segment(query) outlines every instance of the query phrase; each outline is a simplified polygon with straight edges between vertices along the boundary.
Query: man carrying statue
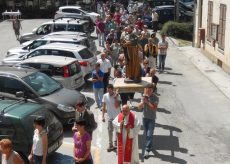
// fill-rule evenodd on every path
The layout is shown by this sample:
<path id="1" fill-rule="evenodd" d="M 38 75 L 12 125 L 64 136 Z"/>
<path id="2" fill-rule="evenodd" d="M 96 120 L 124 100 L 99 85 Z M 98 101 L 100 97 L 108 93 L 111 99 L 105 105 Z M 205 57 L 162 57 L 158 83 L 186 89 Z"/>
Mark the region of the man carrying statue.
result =
<path id="1" fill-rule="evenodd" d="M 138 38 L 133 32 L 133 28 L 132 26 L 128 26 L 127 29 L 127 31 L 122 41 L 121 42 L 124 49 L 124 53 L 126 62 L 126 77 L 125 82 L 128 83 L 137 83 L 141 82 L 141 68 L 139 60 L 138 51 Z"/>

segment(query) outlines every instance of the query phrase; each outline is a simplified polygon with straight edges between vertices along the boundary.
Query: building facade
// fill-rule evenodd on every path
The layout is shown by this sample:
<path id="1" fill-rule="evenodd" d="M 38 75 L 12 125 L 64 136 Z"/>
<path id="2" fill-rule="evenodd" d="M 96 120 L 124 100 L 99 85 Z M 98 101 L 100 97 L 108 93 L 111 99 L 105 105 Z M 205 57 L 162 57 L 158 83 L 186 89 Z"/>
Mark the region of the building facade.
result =
<path id="1" fill-rule="evenodd" d="M 204 54 L 211 60 L 218 65 L 223 68 L 226 72 L 230 73 L 230 43 L 229 45 L 230 37 L 230 23 L 230 0 L 197 0 L 195 18 L 195 24 L 194 22 L 195 27 L 194 36 L 194 46 L 196 47 L 200 47 L 204 50 Z"/>

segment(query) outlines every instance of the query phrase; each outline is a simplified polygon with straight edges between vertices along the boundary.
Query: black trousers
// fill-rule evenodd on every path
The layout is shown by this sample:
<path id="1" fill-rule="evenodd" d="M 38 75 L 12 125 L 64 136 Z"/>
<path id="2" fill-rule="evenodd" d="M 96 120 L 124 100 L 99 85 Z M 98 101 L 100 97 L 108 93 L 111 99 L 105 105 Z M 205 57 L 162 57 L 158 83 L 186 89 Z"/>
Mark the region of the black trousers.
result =
<path id="1" fill-rule="evenodd" d="M 104 73 L 103 84 L 104 82 L 104 93 L 106 93 L 108 84 L 109 84 L 109 79 L 110 73 Z"/>

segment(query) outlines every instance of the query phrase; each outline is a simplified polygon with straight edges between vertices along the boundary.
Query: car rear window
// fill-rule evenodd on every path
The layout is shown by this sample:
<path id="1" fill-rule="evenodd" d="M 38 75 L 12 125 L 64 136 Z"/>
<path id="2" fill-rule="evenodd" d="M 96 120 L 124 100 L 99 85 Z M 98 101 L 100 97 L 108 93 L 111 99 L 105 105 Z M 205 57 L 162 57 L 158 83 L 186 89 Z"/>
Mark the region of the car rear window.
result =
<path id="1" fill-rule="evenodd" d="M 83 49 L 79 51 L 79 55 L 80 55 L 82 59 L 88 59 L 93 57 L 94 55 L 86 48 L 84 49 Z"/>
<path id="2" fill-rule="evenodd" d="M 80 64 L 77 62 L 73 62 L 75 63 L 71 63 L 69 66 L 68 64 L 69 76 L 72 76 L 80 72 L 81 70 Z M 64 74 L 64 67 L 54 67 L 53 75 L 59 76 L 63 76 Z"/>
<path id="3" fill-rule="evenodd" d="M 73 63 L 68 66 L 69 70 L 69 72 L 70 76 L 74 75 L 80 72 L 81 70 L 80 64 L 77 62 L 75 62 Z"/>

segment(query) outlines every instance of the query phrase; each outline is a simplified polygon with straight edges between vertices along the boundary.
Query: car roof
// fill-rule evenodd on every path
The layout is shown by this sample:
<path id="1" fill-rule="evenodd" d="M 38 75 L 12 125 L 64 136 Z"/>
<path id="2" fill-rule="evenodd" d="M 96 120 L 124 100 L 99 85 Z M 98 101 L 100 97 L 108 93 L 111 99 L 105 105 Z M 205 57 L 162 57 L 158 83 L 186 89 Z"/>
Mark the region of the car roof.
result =
<path id="1" fill-rule="evenodd" d="M 159 9 L 170 8 L 174 8 L 176 6 L 172 5 L 166 5 L 162 6 L 155 6 L 155 9 Z"/>
<path id="2" fill-rule="evenodd" d="M 71 44 L 65 43 L 60 43 L 56 42 L 58 43 L 52 43 L 41 46 L 35 49 L 35 50 L 42 49 L 52 49 L 61 50 L 65 50 L 78 51 L 86 48 L 88 48 L 82 45 Z"/>
<path id="3" fill-rule="evenodd" d="M 62 9 L 66 9 L 71 8 L 80 9 L 82 7 L 78 6 L 62 6 L 58 8 L 60 9 L 58 10 Z"/>
<path id="4" fill-rule="evenodd" d="M 21 64 L 30 63 L 38 63 L 49 64 L 57 66 L 63 66 L 68 65 L 72 63 L 78 61 L 74 58 L 66 57 L 62 56 L 46 55 L 42 55 L 44 56 L 36 56 L 25 60 L 21 62 Z"/>
<path id="5" fill-rule="evenodd" d="M 73 18 L 57 18 L 59 19 L 54 19 L 54 20 L 43 23 L 42 25 L 49 24 L 81 24 L 89 21 L 86 21 L 88 20 Z"/>
<path id="6" fill-rule="evenodd" d="M 80 40 L 87 39 L 87 37 L 81 36 L 77 36 L 73 34 L 74 35 L 51 35 L 45 36 L 40 39 L 45 40 L 54 40 L 69 41 L 76 41 Z"/>
<path id="7" fill-rule="evenodd" d="M 53 32 L 45 36 L 50 36 L 57 35 L 55 36 L 64 35 L 73 35 L 80 36 L 85 35 L 87 34 L 83 32 L 79 32 L 67 31 L 60 31 L 56 32 Z"/>
<path id="8" fill-rule="evenodd" d="M 38 72 L 36 69 L 28 67 L 14 66 L 4 65 L 0 65 L 0 76 L 3 75 L 3 76 L 7 75 L 8 76 L 12 76 L 22 78 L 33 73 Z"/>

